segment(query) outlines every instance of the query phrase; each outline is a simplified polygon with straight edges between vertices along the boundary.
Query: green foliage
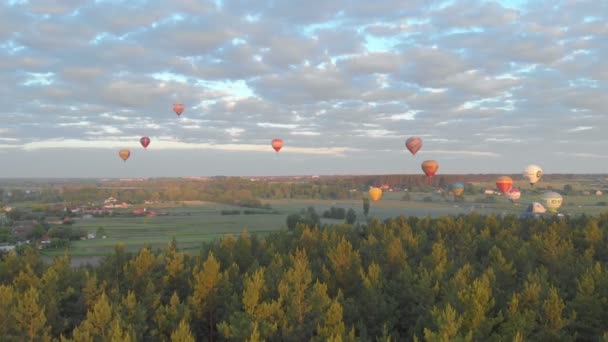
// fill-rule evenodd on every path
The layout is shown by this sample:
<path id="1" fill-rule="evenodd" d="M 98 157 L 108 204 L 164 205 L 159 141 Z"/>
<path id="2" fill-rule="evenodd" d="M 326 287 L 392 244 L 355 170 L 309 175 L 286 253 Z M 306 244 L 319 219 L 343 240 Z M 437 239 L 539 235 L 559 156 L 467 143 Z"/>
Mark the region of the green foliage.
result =
<path id="1" fill-rule="evenodd" d="M 363 211 L 365 216 L 367 216 L 369 212 L 370 206 L 369 198 L 365 197 L 363 199 Z"/>
<path id="2" fill-rule="evenodd" d="M 346 210 L 343 208 L 337 208 L 332 206 L 329 210 L 327 210 L 322 214 L 323 218 L 328 218 L 335 219 L 344 220 L 346 215 Z"/>
<path id="3" fill-rule="evenodd" d="M 355 223 L 357 218 L 355 211 L 351 208 L 349 208 L 345 215 L 346 223 L 351 225 Z"/>
<path id="4" fill-rule="evenodd" d="M 238 215 L 242 212 L 239 210 L 221 210 L 221 215 Z"/>
<path id="5" fill-rule="evenodd" d="M 289 230 L 294 230 L 298 224 L 310 226 L 320 226 L 320 217 L 312 205 L 306 209 L 302 210 L 299 214 L 293 213 L 287 216 L 286 223 Z"/>
<path id="6" fill-rule="evenodd" d="M 163 249 L 144 248 L 132 254 L 120 246 L 97 266 L 71 267 L 68 254 L 43 264 L 37 250 L 27 248 L 0 255 L 0 337 L 9 341 L 51 340 L 64 341 L 118 340 L 123 341 L 225 341 L 410 341 L 594 341 L 608 339 L 608 214 L 562 218 L 519 219 L 513 216 L 483 216 L 476 214 L 436 218 L 397 217 L 383 222 L 373 219 L 366 225 L 307 225 L 319 219 L 312 207 L 299 213 L 293 231 L 270 233 L 263 240 L 246 232 L 202 245 L 197 252 L 179 250 L 175 239 Z"/>

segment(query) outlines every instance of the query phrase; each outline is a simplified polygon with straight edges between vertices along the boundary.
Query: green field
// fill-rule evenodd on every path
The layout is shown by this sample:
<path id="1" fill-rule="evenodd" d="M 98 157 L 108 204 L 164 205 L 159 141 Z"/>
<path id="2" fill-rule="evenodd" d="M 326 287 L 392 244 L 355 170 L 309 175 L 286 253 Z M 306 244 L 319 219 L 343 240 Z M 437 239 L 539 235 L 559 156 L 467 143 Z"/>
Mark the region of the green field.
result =
<path id="1" fill-rule="evenodd" d="M 246 215 L 242 213 L 245 208 L 206 202 L 195 202 L 178 205 L 167 205 L 153 208 L 169 215 L 153 217 L 107 217 L 76 220 L 75 227 L 84 229 L 89 233 L 95 233 L 99 227 L 104 227 L 107 237 L 72 242 L 70 252 L 72 256 L 83 257 L 106 255 L 111 252 L 118 243 L 124 244 L 128 251 L 135 251 L 146 245 L 156 248 L 163 248 L 174 236 L 182 249 L 198 249 L 202 242 L 218 239 L 228 234 L 239 235 L 245 230 L 263 236 L 269 232 L 286 229 L 286 218 L 288 214 L 298 212 L 302 209 L 312 205 L 319 214 L 333 206 L 347 209 L 352 208 L 356 211 L 359 222 L 365 222 L 362 205 L 362 200 L 357 200 L 270 200 L 264 202 L 271 205 L 275 213 L 266 212 L 262 214 Z M 429 197 L 430 193 L 410 193 L 410 201 L 401 200 L 405 192 L 385 192 L 381 200 L 371 204 L 369 216 L 383 219 L 401 215 L 410 216 L 433 216 L 466 214 L 473 212 L 484 214 L 519 214 L 533 201 L 538 199 L 538 195 L 530 194 L 521 196 L 520 205 L 515 205 L 502 196 L 496 196 L 495 203 L 480 203 L 472 202 L 485 195 L 468 196 L 463 203 L 452 202 L 450 195 L 447 200 L 436 194 L 431 194 L 432 202 L 423 202 L 423 197 Z M 594 215 L 608 209 L 608 207 L 595 205 L 604 197 L 590 196 L 574 196 L 566 197 L 561 212 L 573 214 L 585 213 Z M 222 215 L 221 210 L 240 210 L 241 215 Z M 63 253 L 63 250 L 46 250 L 43 254 L 50 256 Z M 340 223 L 340 220 L 323 219 L 321 223 Z"/>

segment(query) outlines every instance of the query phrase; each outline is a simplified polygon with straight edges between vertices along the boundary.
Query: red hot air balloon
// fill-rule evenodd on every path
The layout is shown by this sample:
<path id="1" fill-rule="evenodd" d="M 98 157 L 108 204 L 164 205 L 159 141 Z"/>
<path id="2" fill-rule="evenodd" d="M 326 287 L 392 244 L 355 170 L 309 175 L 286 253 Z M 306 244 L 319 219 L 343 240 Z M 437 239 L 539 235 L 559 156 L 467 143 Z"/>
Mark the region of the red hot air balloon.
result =
<path id="1" fill-rule="evenodd" d="M 496 184 L 497 188 L 504 194 L 505 194 L 511 190 L 513 183 L 512 179 L 510 177 L 506 176 L 502 176 L 497 179 Z"/>
<path id="2" fill-rule="evenodd" d="M 272 146 L 274 150 L 278 153 L 281 149 L 283 145 L 283 141 L 280 139 L 273 139 L 271 143 Z"/>
<path id="3" fill-rule="evenodd" d="M 412 154 L 412 155 L 416 155 L 416 154 L 421 148 L 423 146 L 422 139 L 418 137 L 411 137 L 406 140 L 405 145 L 407 148 Z"/>
<path id="4" fill-rule="evenodd" d="M 430 178 L 434 176 L 438 169 L 439 165 L 435 160 L 425 160 L 421 165 L 421 167 L 426 176 Z"/>
<path id="5" fill-rule="evenodd" d="M 175 113 L 179 116 L 183 113 L 184 109 L 185 108 L 183 104 L 173 104 L 173 109 Z"/>
<path id="6" fill-rule="evenodd" d="M 147 148 L 150 143 L 150 138 L 146 136 L 145 136 L 140 139 L 140 141 L 141 145 L 145 148 L 143 149 L 147 149 Z"/>

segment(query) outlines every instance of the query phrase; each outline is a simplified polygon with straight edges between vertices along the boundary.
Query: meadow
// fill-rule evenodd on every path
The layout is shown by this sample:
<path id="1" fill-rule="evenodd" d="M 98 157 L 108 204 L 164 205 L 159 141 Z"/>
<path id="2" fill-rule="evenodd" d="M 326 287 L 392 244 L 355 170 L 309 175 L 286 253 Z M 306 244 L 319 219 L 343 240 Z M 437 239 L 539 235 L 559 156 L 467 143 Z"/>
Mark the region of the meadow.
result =
<path id="1" fill-rule="evenodd" d="M 73 241 L 70 247 L 70 254 L 74 257 L 87 257 L 107 255 L 112 252 L 117 244 L 124 244 L 128 251 L 136 251 L 143 246 L 149 246 L 154 249 L 165 247 L 174 237 L 181 249 L 193 251 L 200 249 L 202 243 L 218 239 L 229 234 L 236 236 L 246 231 L 262 237 L 270 232 L 286 229 L 286 217 L 312 205 L 319 215 L 333 206 L 346 209 L 352 208 L 357 213 L 357 223 L 365 223 L 366 219 L 364 213 L 361 199 L 351 200 L 288 199 L 263 201 L 271 206 L 272 210 L 257 210 L 255 215 L 243 213 L 247 208 L 210 202 L 197 201 L 158 205 L 148 208 L 167 214 L 166 216 L 136 217 L 123 216 L 80 219 L 75 221 L 74 227 L 83 229 L 89 233 L 95 233 L 101 226 L 105 230 L 106 238 L 97 237 L 93 239 Z M 494 196 L 493 203 L 479 202 L 485 195 L 476 195 L 466 196 L 464 202 L 455 202 L 451 195 L 444 198 L 435 193 L 409 193 L 410 200 L 403 200 L 405 192 L 385 192 L 380 201 L 371 203 L 368 218 L 386 219 L 401 215 L 422 217 L 427 216 L 434 217 L 472 213 L 505 215 L 509 214 L 518 215 L 525 210 L 528 204 L 539 199 L 539 195 L 532 193 L 524 193 L 518 204 L 513 204 L 502 196 Z M 566 196 L 561 212 L 574 215 L 584 214 L 597 215 L 608 207 L 596 204 L 602 201 L 604 196 Z M 62 254 L 63 250 L 45 250 L 44 255 L 51 256 Z M 222 215 L 223 210 L 240 210 L 240 215 Z M 343 221 L 323 218 L 321 223 L 334 224 Z M 423 201 L 429 197 L 433 198 L 431 202 Z"/>

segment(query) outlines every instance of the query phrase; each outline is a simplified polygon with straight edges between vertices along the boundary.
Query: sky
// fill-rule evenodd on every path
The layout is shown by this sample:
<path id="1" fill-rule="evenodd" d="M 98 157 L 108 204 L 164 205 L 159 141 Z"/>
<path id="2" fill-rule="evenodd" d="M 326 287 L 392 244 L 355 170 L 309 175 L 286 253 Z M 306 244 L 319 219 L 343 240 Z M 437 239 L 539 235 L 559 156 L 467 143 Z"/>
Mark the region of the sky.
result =
<path id="1" fill-rule="evenodd" d="M 231 175 L 243 176 L 325 174 L 418 174 L 423 160 L 434 159 L 440 163 L 438 174 L 521 173 L 530 162 L 540 165 L 546 173 L 608 173 L 608 1 L 586 0 L 483 1 L 377 0 L 191 0 L 149 1 L 11 0 L 0 3 L 0 161 L 0 177 L 159 177 Z M 415 157 L 405 149 L 404 140 L 419 135 L 424 145 Z M 269 144 L 274 137 L 284 139 L 284 148 L 276 154 Z M 119 148 L 131 149 L 131 158 L 125 163 L 117 156 Z M 185 111 L 179 118 L 172 110 L 172 103 L 184 103 Z M 141 136 L 150 136 L 151 144 L 145 151 L 138 142 Z"/>

